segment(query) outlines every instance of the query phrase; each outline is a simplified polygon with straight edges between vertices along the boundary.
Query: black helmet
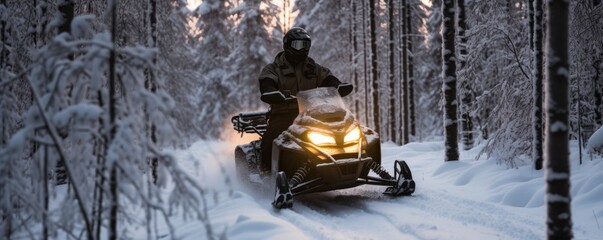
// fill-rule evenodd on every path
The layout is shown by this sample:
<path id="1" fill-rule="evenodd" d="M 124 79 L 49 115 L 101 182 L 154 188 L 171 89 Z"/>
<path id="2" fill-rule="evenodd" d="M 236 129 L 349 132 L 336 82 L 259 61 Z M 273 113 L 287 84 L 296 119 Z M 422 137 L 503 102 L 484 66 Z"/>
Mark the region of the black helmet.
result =
<path id="1" fill-rule="evenodd" d="M 296 64 L 306 59 L 308 55 L 311 45 L 311 39 L 308 33 L 303 28 L 299 27 L 293 27 L 286 33 L 283 39 L 283 47 L 285 51 L 285 56 L 292 64 Z"/>

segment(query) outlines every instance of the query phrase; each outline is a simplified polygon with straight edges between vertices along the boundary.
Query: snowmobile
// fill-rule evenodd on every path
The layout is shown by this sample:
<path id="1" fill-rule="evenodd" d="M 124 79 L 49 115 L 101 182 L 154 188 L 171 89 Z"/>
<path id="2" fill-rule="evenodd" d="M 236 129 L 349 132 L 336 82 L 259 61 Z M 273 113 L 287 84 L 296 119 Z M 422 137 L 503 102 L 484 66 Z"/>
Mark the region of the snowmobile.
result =
<path id="1" fill-rule="evenodd" d="M 266 186 L 262 179 L 271 179 L 275 181 L 275 195 L 272 205 L 278 209 L 292 207 L 293 197 L 304 194 L 356 187 L 365 184 L 387 186 L 384 194 L 395 196 L 411 195 L 416 189 L 409 166 L 402 160 L 395 160 L 393 177 L 381 165 L 380 141 L 376 132 L 360 125 L 353 115 L 345 106 L 336 88 L 327 87 L 298 92 L 297 96 L 290 96 L 298 100 L 299 114 L 292 125 L 273 141 L 272 160 L 272 168 L 268 178 L 261 178 L 264 174 L 260 172 L 261 150 L 259 139 L 243 145 L 238 145 L 235 150 L 235 165 L 238 178 L 244 182 L 255 182 Z M 262 136 L 266 130 L 270 113 L 264 112 L 241 113 L 231 118 L 235 130 L 240 133 L 253 133 Z M 378 176 L 368 175 L 371 170 Z"/>

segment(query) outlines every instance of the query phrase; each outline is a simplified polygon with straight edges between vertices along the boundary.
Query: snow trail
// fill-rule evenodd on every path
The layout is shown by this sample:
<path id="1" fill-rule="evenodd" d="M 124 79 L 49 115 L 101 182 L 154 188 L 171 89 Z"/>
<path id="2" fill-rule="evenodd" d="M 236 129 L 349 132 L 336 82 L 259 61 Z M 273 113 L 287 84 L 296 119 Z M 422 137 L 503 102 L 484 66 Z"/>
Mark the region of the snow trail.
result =
<path id="1" fill-rule="evenodd" d="M 271 205 L 273 190 L 271 186 L 264 189 L 256 189 L 224 183 L 224 178 L 218 173 L 225 171 L 231 180 L 234 176 L 233 150 L 236 142 L 199 142 L 186 151 L 175 151 L 175 155 L 188 157 L 186 168 L 193 169 L 195 165 L 202 169 L 195 173 L 206 187 L 216 190 L 217 195 L 209 211 L 214 231 L 231 239 L 450 239 L 543 239 L 545 235 L 545 209 L 542 201 L 533 200 L 543 198 L 544 181 L 542 172 L 534 171 L 529 165 L 512 170 L 498 164 L 494 159 L 474 161 L 480 147 L 467 151 L 461 151 L 461 162 L 443 162 L 443 142 L 412 143 L 402 147 L 387 143 L 382 145 L 383 164 L 390 172 L 396 159 L 407 160 L 418 188 L 412 196 L 395 198 L 381 194 L 386 187 L 372 186 L 360 186 L 355 188 L 305 195 L 296 197 L 292 209 L 275 210 Z M 573 216 L 576 239 L 592 239 L 602 233 L 595 223 L 595 218 L 603 219 L 603 200 L 593 195 L 600 191 L 575 191 L 584 193 L 573 198 L 585 202 L 574 207 Z M 602 161 L 589 161 L 590 166 L 576 169 L 582 171 L 593 171 L 579 174 L 572 174 L 573 186 L 580 188 L 583 184 L 601 188 L 597 170 L 603 169 Z M 183 239 L 197 239 L 205 233 L 198 224 L 183 224 L 177 231 Z"/>

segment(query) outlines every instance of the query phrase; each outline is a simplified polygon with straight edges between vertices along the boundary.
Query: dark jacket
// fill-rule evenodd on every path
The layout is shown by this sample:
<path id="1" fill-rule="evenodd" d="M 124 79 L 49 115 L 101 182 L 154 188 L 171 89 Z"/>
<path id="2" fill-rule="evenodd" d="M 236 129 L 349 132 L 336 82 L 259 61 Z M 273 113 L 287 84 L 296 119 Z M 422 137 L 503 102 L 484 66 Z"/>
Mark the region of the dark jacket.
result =
<path id="1" fill-rule="evenodd" d="M 292 66 L 285 58 L 284 52 L 280 52 L 275 58 L 274 62 L 264 67 L 259 78 L 260 92 L 264 94 L 276 91 L 286 94 L 296 95 L 300 91 L 307 90 L 319 87 L 338 87 L 341 82 L 333 75 L 329 69 L 316 63 L 312 58 L 308 57 L 305 62 Z M 281 112 L 297 112 L 297 103 L 293 102 L 273 102 L 265 101 L 270 104 L 272 113 Z"/>

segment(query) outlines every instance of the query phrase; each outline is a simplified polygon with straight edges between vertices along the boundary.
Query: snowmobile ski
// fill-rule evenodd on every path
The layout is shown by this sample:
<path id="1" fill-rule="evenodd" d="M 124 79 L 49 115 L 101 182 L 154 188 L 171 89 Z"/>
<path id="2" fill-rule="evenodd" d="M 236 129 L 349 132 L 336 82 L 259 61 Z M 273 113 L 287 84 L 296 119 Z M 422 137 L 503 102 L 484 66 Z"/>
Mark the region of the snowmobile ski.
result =
<path id="1" fill-rule="evenodd" d="M 396 160 L 394 164 L 394 177 L 397 182 L 395 186 L 389 187 L 385 190 L 383 194 L 395 196 L 400 196 L 411 195 L 415 190 L 415 183 L 412 178 L 412 174 L 408 166 L 404 160 Z"/>
<path id="2" fill-rule="evenodd" d="M 293 205 L 293 195 L 290 189 L 288 181 L 284 172 L 277 172 L 276 179 L 276 184 L 274 200 L 272 204 L 276 209 L 291 208 Z"/>

